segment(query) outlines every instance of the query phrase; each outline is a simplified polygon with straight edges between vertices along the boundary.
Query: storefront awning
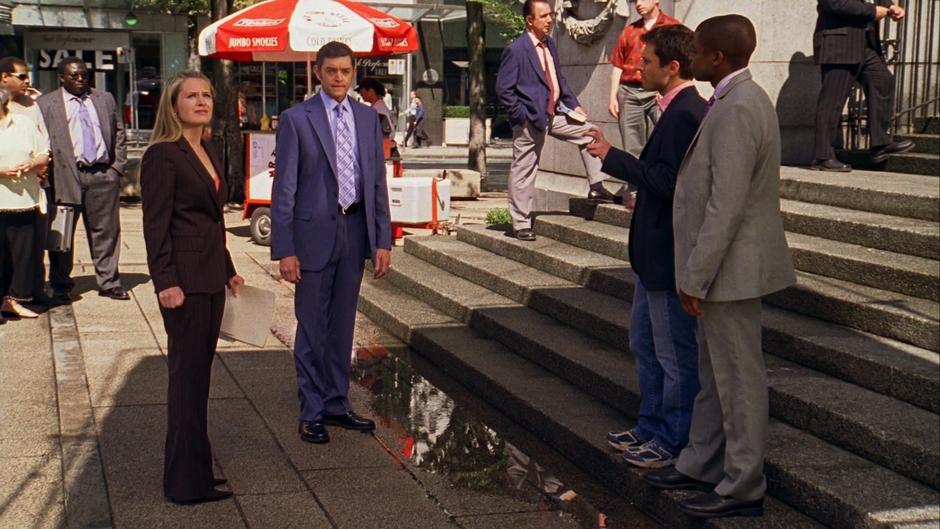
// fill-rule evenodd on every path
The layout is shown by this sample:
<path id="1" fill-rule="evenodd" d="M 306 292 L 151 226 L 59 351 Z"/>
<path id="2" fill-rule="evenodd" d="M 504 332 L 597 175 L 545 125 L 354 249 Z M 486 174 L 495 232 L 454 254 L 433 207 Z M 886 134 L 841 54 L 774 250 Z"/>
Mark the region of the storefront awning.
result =
<path id="1" fill-rule="evenodd" d="M 447 4 L 438 2 L 424 3 L 392 2 L 360 0 L 364 3 L 383 11 L 397 18 L 413 23 L 422 21 L 435 22 L 462 20 L 466 18 L 466 6 Z"/>

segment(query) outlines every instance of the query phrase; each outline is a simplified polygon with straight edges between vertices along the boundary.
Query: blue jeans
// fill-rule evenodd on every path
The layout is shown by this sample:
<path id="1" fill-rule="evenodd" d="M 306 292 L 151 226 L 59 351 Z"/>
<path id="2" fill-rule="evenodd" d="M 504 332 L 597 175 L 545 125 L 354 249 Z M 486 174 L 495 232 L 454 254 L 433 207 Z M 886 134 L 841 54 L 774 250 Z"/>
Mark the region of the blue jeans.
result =
<path id="1" fill-rule="evenodd" d="M 655 440 L 658 445 L 676 455 L 687 444 L 694 400 L 699 390 L 698 367 L 698 351 L 695 333 L 697 323 L 695 318 L 684 312 L 675 291 L 647 291 L 638 278 L 636 285 L 630 325 L 630 347 L 635 357 L 641 395 L 640 414 L 637 426 L 637 435 L 644 440 Z"/>

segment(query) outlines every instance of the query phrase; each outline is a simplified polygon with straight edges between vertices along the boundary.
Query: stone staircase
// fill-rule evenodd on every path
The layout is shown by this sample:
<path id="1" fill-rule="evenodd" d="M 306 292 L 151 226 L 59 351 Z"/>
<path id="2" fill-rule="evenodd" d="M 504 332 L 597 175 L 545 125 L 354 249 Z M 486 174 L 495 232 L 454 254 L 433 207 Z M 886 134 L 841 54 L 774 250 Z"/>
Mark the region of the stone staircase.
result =
<path id="1" fill-rule="evenodd" d="M 394 255 L 388 279 L 363 281 L 360 310 L 517 423 L 530 430 L 607 487 L 611 493 L 626 496 L 670 528 L 891 528 L 937 527 L 940 522 L 940 182 L 931 177 L 857 171 L 845 176 L 783 167 L 781 191 L 785 223 L 798 272 L 799 285 L 765 298 L 763 344 L 769 374 L 771 417 L 766 467 L 769 494 L 765 517 L 758 519 L 725 519 L 702 522 L 683 515 L 676 504 L 690 492 L 659 492 L 642 482 L 642 471 L 627 466 L 605 443 L 606 431 L 633 425 L 638 410 L 639 390 L 628 342 L 630 305 L 635 278 L 627 261 L 628 212 L 618 206 L 594 206 L 572 199 L 569 215 L 542 215 L 534 222 L 538 240 L 527 244 L 507 236 L 505 226 L 465 226 L 455 236 L 412 237 Z"/>

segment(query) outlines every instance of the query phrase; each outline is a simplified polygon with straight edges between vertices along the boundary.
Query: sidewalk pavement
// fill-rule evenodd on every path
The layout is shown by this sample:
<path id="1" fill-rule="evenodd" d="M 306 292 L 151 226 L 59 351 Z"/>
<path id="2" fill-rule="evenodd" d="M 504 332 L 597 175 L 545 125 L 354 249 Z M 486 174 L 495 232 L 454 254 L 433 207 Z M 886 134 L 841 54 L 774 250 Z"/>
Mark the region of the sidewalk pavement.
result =
<path id="1" fill-rule="evenodd" d="M 0 328 L 0 468 L 0 528 L 200 528 L 285 527 L 363 529 L 422 528 L 577 528 L 579 524 L 549 501 L 522 501 L 483 491 L 457 487 L 402 458 L 401 438 L 394 425 L 383 419 L 374 435 L 331 429 L 332 441 L 326 445 L 309 445 L 298 439 L 294 364 L 290 350 L 272 333 L 262 349 L 221 340 L 214 366 L 208 417 L 217 475 L 227 477 L 235 499 L 185 508 L 164 501 L 161 483 L 165 428 L 166 366 L 166 337 L 146 266 L 139 205 L 122 205 L 122 281 L 132 294 L 132 301 L 114 301 L 97 295 L 83 230 L 76 235 L 76 292 L 81 297 L 72 305 L 53 308 L 36 320 L 9 321 Z M 229 242 L 238 271 L 249 283 L 277 292 L 275 333 L 290 341 L 294 326 L 291 288 L 274 280 L 275 265 L 269 261 L 267 249 L 249 242 L 247 224 L 235 210 L 227 215 Z M 354 347 L 384 348 L 402 345 L 360 315 Z M 353 383 L 349 396 L 355 410 L 370 416 L 369 393 Z"/>
<path id="2" fill-rule="evenodd" d="M 404 160 L 420 158 L 464 159 L 468 156 L 468 146 L 436 146 L 417 148 L 401 148 L 401 155 Z M 492 160 L 501 159 L 512 160 L 512 145 L 511 141 L 501 140 L 497 140 L 487 145 L 486 152 L 487 158 Z"/>

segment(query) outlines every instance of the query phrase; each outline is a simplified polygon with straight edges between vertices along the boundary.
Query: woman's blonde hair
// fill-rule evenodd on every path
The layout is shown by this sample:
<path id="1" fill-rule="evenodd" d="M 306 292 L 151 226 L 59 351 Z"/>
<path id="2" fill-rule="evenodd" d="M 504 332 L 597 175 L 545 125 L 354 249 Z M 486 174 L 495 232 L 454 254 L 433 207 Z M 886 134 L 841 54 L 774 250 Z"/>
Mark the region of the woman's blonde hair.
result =
<path id="1" fill-rule="evenodd" d="M 176 112 L 175 104 L 184 82 L 190 79 L 199 79 L 207 82 L 214 100 L 215 94 L 214 89 L 209 79 L 203 73 L 193 70 L 184 70 L 171 77 L 167 82 L 161 96 L 149 145 L 165 142 L 177 142 L 182 136 L 183 125 Z"/>

